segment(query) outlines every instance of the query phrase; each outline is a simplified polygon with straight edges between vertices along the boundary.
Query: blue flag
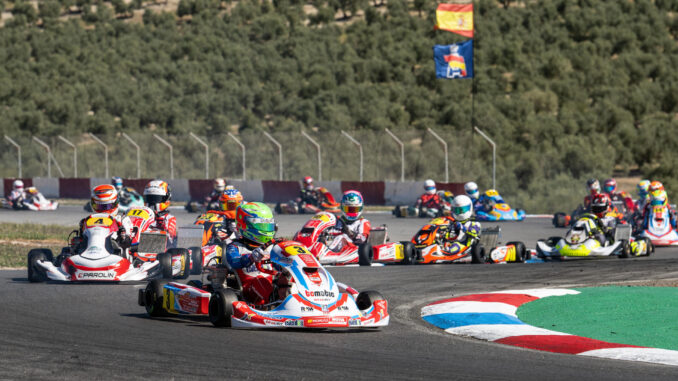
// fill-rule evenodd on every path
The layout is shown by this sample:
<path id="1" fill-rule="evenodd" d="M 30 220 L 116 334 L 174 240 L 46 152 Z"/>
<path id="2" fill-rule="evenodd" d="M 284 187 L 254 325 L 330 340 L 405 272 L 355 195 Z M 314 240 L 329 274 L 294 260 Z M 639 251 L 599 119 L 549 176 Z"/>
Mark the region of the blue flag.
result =
<path id="1" fill-rule="evenodd" d="M 464 78 L 473 78 L 473 40 L 469 40 L 461 43 L 448 45 L 435 45 L 433 49 L 436 69 L 436 77 L 445 79 Z"/>

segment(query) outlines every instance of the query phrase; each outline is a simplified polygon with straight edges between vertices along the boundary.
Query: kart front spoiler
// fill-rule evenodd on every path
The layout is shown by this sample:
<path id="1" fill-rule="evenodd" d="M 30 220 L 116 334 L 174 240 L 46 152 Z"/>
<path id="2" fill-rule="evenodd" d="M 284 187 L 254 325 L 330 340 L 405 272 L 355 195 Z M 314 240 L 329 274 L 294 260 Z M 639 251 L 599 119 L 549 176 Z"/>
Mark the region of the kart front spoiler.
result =
<path id="1" fill-rule="evenodd" d="M 45 272 L 49 280 L 61 282 L 115 282 L 128 281 L 130 282 L 147 280 L 151 277 L 149 275 L 154 273 L 155 268 L 159 265 L 159 262 L 145 262 L 139 267 L 131 268 L 127 271 L 121 274 L 117 274 L 114 270 L 98 269 L 93 269 L 90 271 L 80 271 L 74 276 L 64 271 L 61 267 L 57 267 L 50 261 L 39 261 L 35 264 L 41 267 Z"/>

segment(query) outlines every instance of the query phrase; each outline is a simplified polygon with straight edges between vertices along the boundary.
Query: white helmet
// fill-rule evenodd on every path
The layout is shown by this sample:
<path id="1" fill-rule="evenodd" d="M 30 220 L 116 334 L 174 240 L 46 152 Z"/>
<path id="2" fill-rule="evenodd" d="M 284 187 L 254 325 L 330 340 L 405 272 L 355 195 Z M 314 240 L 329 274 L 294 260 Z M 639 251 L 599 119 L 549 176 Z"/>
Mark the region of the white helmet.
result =
<path id="1" fill-rule="evenodd" d="M 479 193 L 477 184 L 474 182 L 467 182 L 464 186 L 465 193 L 471 198 L 474 199 L 478 199 L 479 197 Z"/>
<path id="2" fill-rule="evenodd" d="M 453 217 L 458 221 L 465 221 L 471 218 L 473 214 L 473 205 L 471 200 L 468 196 L 464 195 L 459 195 L 454 198 L 452 208 Z"/>
<path id="3" fill-rule="evenodd" d="M 226 184 L 225 180 L 222 178 L 216 178 L 214 181 L 214 189 L 218 192 L 222 192 L 225 190 Z"/>
<path id="4" fill-rule="evenodd" d="M 424 186 L 425 192 L 428 194 L 435 194 L 436 192 L 436 186 L 435 182 L 431 179 L 427 179 L 426 181 L 425 179 Z"/>
<path id="5" fill-rule="evenodd" d="M 13 182 L 13 189 L 16 190 L 23 190 L 24 186 L 24 184 L 22 180 L 21 180 L 18 179 Z"/>

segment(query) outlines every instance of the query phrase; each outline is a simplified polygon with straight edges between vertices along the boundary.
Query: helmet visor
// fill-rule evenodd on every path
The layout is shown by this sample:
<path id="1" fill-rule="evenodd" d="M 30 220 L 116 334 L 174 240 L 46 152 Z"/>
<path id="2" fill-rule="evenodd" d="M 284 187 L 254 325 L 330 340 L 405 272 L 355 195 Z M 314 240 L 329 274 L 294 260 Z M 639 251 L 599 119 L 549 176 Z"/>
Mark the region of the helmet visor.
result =
<path id="1" fill-rule="evenodd" d="M 605 192 L 609 193 L 615 190 L 615 186 L 613 185 L 607 185 L 607 183 L 604 187 Z"/>
<path id="2" fill-rule="evenodd" d="M 118 203 L 98 203 L 94 202 L 96 203 L 92 203 L 93 210 L 94 210 L 98 212 L 103 212 L 113 210 L 118 207 Z"/>
<path id="3" fill-rule="evenodd" d="M 591 206 L 591 208 L 592 212 L 596 214 L 603 213 L 603 212 L 607 211 L 608 207 L 607 205 L 595 205 L 595 204 Z"/>
<path id="4" fill-rule="evenodd" d="M 240 203 L 235 200 L 228 200 L 226 201 L 221 203 L 222 207 L 222 210 L 227 211 L 235 211 L 239 205 Z"/>
<path id="5" fill-rule="evenodd" d="M 436 189 L 436 187 L 434 186 L 426 186 L 424 187 L 425 191 L 432 191 Z"/>
<path id="6" fill-rule="evenodd" d="M 264 234 L 269 233 L 274 233 L 276 229 L 275 228 L 275 221 L 271 218 L 247 218 L 247 224 L 252 228 Z"/>
<path id="7" fill-rule="evenodd" d="M 651 201 L 651 205 L 654 206 L 660 206 L 664 205 L 664 200 L 656 198 L 653 198 Z"/>
<path id="8" fill-rule="evenodd" d="M 362 210 L 362 206 L 344 206 L 343 209 L 344 212 L 348 214 L 356 214 L 361 212 Z"/>
<path id="9" fill-rule="evenodd" d="M 165 202 L 166 196 L 160 195 L 145 195 L 144 198 L 147 204 L 157 204 Z"/>
<path id="10" fill-rule="evenodd" d="M 455 206 L 453 209 L 453 213 L 457 215 L 462 215 L 465 213 L 469 212 L 471 209 L 471 204 L 463 206 Z"/>

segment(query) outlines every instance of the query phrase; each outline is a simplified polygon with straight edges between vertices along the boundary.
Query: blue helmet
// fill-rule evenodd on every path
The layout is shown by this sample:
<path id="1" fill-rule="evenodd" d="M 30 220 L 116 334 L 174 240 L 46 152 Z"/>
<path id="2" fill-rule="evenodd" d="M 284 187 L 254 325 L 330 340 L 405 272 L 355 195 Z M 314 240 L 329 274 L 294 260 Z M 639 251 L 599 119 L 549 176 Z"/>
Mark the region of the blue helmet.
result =
<path id="1" fill-rule="evenodd" d="M 111 184 L 119 191 L 123 186 L 123 181 L 121 177 L 115 176 L 111 178 Z"/>
<path id="2" fill-rule="evenodd" d="M 342 211 L 344 215 L 347 220 L 352 221 L 357 220 L 361 215 L 363 208 L 363 199 L 361 193 L 355 190 L 349 190 L 344 193 L 341 202 Z"/>

